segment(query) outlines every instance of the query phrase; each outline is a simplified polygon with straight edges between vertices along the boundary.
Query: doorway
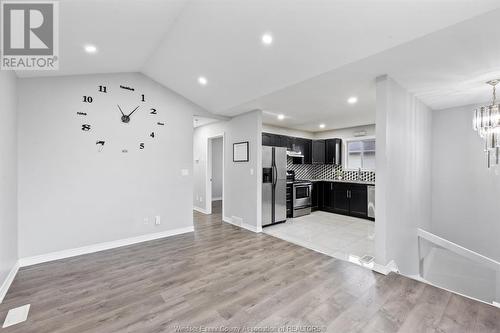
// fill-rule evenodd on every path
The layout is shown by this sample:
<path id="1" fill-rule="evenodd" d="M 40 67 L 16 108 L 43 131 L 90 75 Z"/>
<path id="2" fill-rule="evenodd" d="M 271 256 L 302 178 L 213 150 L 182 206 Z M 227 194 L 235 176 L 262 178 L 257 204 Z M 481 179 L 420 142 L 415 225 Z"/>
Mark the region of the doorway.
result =
<path id="1" fill-rule="evenodd" d="M 207 205 L 206 209 L 208 214 L 215 214 L 222 215 L 223 210 L 224 186 L 224 135 L 213 136 L 208 138 L 207 161 L 207 192 L 206 196 L 207 200 Z"/>

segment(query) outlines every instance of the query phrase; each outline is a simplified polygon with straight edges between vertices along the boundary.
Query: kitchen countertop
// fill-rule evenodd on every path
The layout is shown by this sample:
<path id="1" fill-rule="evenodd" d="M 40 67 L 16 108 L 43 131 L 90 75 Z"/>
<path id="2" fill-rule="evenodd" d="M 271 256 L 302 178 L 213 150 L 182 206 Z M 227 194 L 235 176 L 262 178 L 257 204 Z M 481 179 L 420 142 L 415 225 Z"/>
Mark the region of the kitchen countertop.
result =
<path id="1" fill-rule="evenodd" d="M 370 185 L 374 186 L 375 184 L 375 182 L 362 181 L 354 180 L 346 180 L 328 179 L 304 179 L 313 182 L 318 182 L 322 181 L 327 182 L 346 183 L 357 184 Z"/>

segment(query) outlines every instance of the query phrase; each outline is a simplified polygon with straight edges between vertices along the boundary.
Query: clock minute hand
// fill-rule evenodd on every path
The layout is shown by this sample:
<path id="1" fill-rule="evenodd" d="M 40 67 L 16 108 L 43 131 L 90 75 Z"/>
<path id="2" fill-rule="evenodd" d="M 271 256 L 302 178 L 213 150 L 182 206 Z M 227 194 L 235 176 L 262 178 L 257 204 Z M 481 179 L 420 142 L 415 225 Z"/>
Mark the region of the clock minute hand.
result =
<path id="1" fill-rule="evenodd" d="M 139 107 L 138 105 L 129 115 L 128 113 L 128 117 L 130 117 Z"/>
<path id="2" fill-rule="evenodd" d="M 124 115 L 125 117 L 125 115 L 119 105 L 117 105 L 123 117 Z"/>

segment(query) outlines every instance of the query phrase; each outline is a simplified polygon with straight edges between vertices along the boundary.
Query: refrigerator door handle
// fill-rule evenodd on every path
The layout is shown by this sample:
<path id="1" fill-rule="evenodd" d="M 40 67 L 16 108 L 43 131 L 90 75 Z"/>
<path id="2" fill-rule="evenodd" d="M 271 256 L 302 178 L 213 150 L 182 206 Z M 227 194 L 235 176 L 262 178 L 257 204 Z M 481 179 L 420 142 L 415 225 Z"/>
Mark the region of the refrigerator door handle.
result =
<path id="1" fill-rule="evenodd" d="M 272 168 L 272 172 L 273 172 L 272 176 L 273 178 L 272 183 L 274 187 L 277 183 L 277 169 L 275 165 L 273 165 Z"/>

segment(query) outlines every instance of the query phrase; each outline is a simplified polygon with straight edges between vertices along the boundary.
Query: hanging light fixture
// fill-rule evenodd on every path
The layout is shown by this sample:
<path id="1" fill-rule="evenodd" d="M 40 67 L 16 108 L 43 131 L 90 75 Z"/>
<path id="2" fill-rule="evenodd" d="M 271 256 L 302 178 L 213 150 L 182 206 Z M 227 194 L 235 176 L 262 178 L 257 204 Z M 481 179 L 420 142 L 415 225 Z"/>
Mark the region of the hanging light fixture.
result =
<path id="1" fill-rule="evenodd" d="M 492 166 L 498 166 L 500 163 L 500 106 L 496 101 L 496 85 L 500 83 L 500 79 L 485 82 L 493 87 L 493 96 L 491 105 L 481 107 L 475 110 L 474 109 L 473 124 L 474 130 L 478 132 L 479 136 L 484 139 L 485 145 L 484 150 L 486 154 L 488 169 Z"/>

